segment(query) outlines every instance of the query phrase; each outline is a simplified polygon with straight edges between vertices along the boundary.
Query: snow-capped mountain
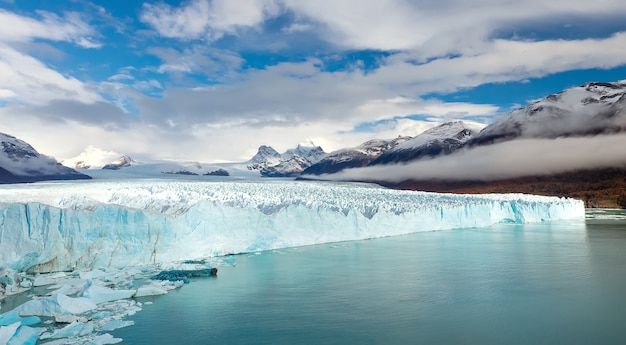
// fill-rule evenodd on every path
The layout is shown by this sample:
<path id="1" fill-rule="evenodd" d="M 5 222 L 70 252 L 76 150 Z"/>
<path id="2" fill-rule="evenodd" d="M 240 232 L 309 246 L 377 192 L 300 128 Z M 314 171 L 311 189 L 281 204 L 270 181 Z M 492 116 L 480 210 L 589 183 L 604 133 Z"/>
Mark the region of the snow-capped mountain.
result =
<path id="1" fill-rule="evenodd" d="M 295 149 L 290 149 L 281 154 L 271 147 L 263 145 L 259 147 L 258 152 L 246 163 L 249 170 L 258 170 L 261 175 L 265 177 L 292 177 L 300 175 L 304 170 L 324 157 L 325 153 L 321 147 L 315 145 L 312 141 L 299 144 Z"/>
<path id="2" fill-rule="evenodd" d="M 551 138 L 605 134 L 626 131 L 626 80 L 611 83 L 591 82 L 550 95 L 527 106 L 500 118 L 467 143 L 468 146 L 483 145 L 520 138 Z"/>
<path id="3" fill-rule="evenodd" d="M 362 167 L 367 165 L 385 152 L 410 139 L 410 137 L 399 137 L 389 140 L 384 140 L 376 139 L 368 141 L 356 147 L 338 150 L 330 153 L 318 162 L 305 169 L 301 174 L 317 175 L 334 173 L 344 169 L 351 168 Z"/>
<path id="4" fill-rule="evenodd" d="M 385 152 L 368 165 L 375 165 L 406 162 L 426 157 L 434 157 L 451 153 L 462 147 L 470 139 L 486 126 L 478 123 L 463 121 L 453 121 L 444 123 L 436 127 L 429 129 L 413 138 L 404 142 Z"/>
<path id="5" fill-rule="evenodd" d="M 285 161 L 291 160 L 294 156 L 299 156 L 305 159 L 311 163 L 316 163 L 326 155 L 324 151 L 320 146 L 316 146 L 312 141 L 308 141 L 301 143 L 294 149 L 290 149 L 281 155 L 282 159 Z"/>
<path id="6" fill-rule="evenodd" d="M 11 135 L 0 133 L 0 183 L 12 183 L 31 182 L 51 180 L 89 179 L 90 177 L 62 165 L 52 158 L 41 154 L 34 149 L 31 145 Z"/>
<path id="7" fill-rule="evenodd" d="M 282 161 L 278 164 L 274 166 L 270 166 L 260 170 L 260 174 L 265 177 L 294 177 L 298 176 L 302 173 L 305 168 L 310 166 L 311 162 L 305 158 L 295 153 L 290 159 Z"/>
<path id="8" fill-rule="evenodd" d="M 274 149 L 270 146 L 263 145 L 259 147 L 257 152 L 247 163 L 247 167 L 251 170 L 260 170 L 272 166 L 278 165 L 281 161 L 281 155 Z"/>
<path id="9" fill-rule="evenodd" d="M 76 169 L 105 169 L 116 170 L 121 168 L 130 166 L 134 161 L 128 155 L 124 155 L 113 151 L 107 151 L 91 146 L 87 146 L 84 151 L 77 156 L 72 158 L 63 160 L 61 163 L 68 167 Z"/>

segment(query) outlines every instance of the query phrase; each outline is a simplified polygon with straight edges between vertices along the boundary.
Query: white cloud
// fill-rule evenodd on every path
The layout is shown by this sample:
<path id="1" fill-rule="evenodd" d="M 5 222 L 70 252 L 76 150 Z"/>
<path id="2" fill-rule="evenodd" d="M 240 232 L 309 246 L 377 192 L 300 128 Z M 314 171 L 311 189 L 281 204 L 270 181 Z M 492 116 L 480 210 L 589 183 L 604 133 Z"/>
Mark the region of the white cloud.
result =
<path id="1" fill-rule="evenodd" d="M 359 70 L 329 72 L 321 70 L 321 61 L 313 59 L 300 63 L 282 63 L 259 70 L 248 70 L 244 76 L 228 84 L 192 89 L 169 89 L 164 92 L 162 99 L 137 99 L 136 106 L 157 121 L 165 117 L 175 117 L 178 124 L 187 125 L 209 123 L 248 123 L 260 126 L 264 123 L 282 122 L 286 125 L 329 119 L 334 120 L 338 130 L 349 130 L 358 123 L 376 121 L 415 114 L 431 115 L 446 118 L 493 115 L 499 110 L 491 105 L 478 105 L 462 103 L 445 104 L 437 101 L 424 101 L 418 97 L 426 93 L 452 91 L 488 83 L 510 81 L 541 76 L 570 69 L 615 67 L 626 63 L 626 57 L 620 49 L 626 45 L 626 32 L 608 38 L 565 41 L 561 40 L 534 42 L 497 40 L 490 46 L 490 50 L 479 55 L 440 59 L 423 64 L 408 63 L 406 53 L 391 55 L 378 69 L 366 74 Z M 416 95 L 411 97 L 398 95 Z"/>
<path id="2" fill-rule="evenodd" d="M 3 98 L 12 98 L 16 96 L 15 92 L 9 89 L 0 89 L 0 99 Z"/>
<path id="3" fill-rule="evenodd" d="M 238 29 L 255 27 L 263 23 L 266 18 L 273 15 L 279 11 L 278 5 L 272 0 L 192 0 L 177 8 L 164 4 L 151 4 L 145 3 L 140 18 L 143 22 L 153 27 L 161 35 L 165 37 L 185 39 L 204 39 L 211 41 L 221 38 L 225 34 L 235 34 Z"/>
<path id="4" fill-rule="evenodd" d="M 41 20 L 19 15 L 0 9 L 0 76 L 0 88 L 5 96 L 10 95 L 11 102 L 40 105 L 53 100 L 76 100 L 88 103 L 97 101 L 101 99 L 99 95 L 82 82 L 72 76 L 65 76 L 33 57 L 18 50 L 20 48 L 28 49 L 32 48 L 30 42 L 36 39 L 71 42 L 84 48 L 96 48 L 102 45 L 92 40 L 93 29 L 81 19 L 77 13 L 68 12 L 62 18 L 55 14 L 43 11 L 37 12 Z"/>
<path id="5" fill-rule="evenodd" d="M 299 15 L 318 23 L 325 32 L 324 38 L 342 47 L 353 49 L 407 50 L 420 49 L 422 58 L 441 56 L 454 52 L 470 52 L 489 38 L 494 32 L 515 29 L 520 23 L 536 21 L 552 21 L 600 16 L 612 16 L 626 13 L 626 4 L 619 0 L 604 0 L 602 4 L 581 0 L 556 0 L 552 1 L 534 0 L 503 1 L 499 0 L 480 0 L 468 2 L 463 0 L 421 1 L 378 1 L 346 0 L 342 1 L 326 0 L 311 1 L 283 0 L 284 5 Z"/>
<path id="6" fill-rule="evenodd" d="M 224 50 L 208 47 L 204 45 L 198 44 L 179 51 L 173 48 L 151 48 L 146 51 L 160 58 L 163 62 L 156 70 L 157 73 L 194 73 L 203 74 L 212 77 L 216 76 L 223 77 L 234 73 L 244 62 L 240 56 L 232 52 Z"/>
<path id="7" fill-rule="evenodd" d="M 46 39 L 54 41 L 63 41 L 72 42 L 84 48 L 99 48 L 101 44 L 94 42 L 92 36 L 94 31 L 88 24 L 83 21 L 77 13 L 72 12 L 66 13 L 64 17 L 59 17 L 58 15 L 44 11 L 37 11 L 42 20 L 37 20 L 33 18 L 22 16 L 0 9 L 0 42 L 28 42 L 35 38 Z"/>
<path id="8" fill-rule="evenodd" d="M 282 29 L 283 32 L 290 33 L 304 32 L 313 30 L 313 26 L 310 24 L 297 23 L 293 23 L 287 27 Z"/>
<path id="9" fill-rule="evenodd" d="M 49 68 L 40 61 L 30 56 L 21 53 L 4 44 L 0 43 L 0 77 L 0 89 L 4 89 L 5 94 L 13 94 L 12 101 L 28 104 L 43 104 L 53 100 L 65 99 L 70 100 L 77 100 L 88 103 L 94 102 L 101 99 L 99 95 L 82 82 L 72 77 L 67 77 L 54 70 Z"/>
<path id="10" fill-rule="evenodd" d="M 139 19 L 168 40 L 151 37 L 149 41 L 169 48 L 140 46 L 145 36 L 132 42 L 146 54 L 155 56 L 161 61 L 151 66 L 141 66 L 141 70 L 121 70 L 101 83 L 89 85 L 70 75 L 65 75 L 19 48 L 36 41 L 69 42 L 84 48 L 98 48 L 97 32 L 74 13 L 58 15 L 42 11 L 29 18 L 0 9 L 0 100 L 13 106 L 3 108 L 0 117 L 2 124 L 20 134 L 29 131 L 9 117 L 24 116 L 33 130 L 46 131 L 51 119 L 59 119 L 58 130 L 67 133 L 88 132 L 87 138 L 64 138 L 48 144 L 49 152 L 63 157 L 71 144 L 78 151 L 89 144 L 122 152 L 133 151 L 143 155 L 152 150 L 154 155 L 192 159 L 223 160 L 243 158 L 260 144 L 271 144 L 281 151 L 312 136 L 328 150 L 355 145 L 373 137 L 390 138 L 398 134 L 415 135 L 437 121 L 473 116 L 492 116 L 500 110 L 494 105 L 467 102 L 447 103 L 422 97 L 433 92 L 450 92 L 487 83 L 517 81 L 574 69 L 615 67 L 626 64 L 626 32 L 595 39 L 529 41 L 493 38 L 514 36 L 516 28 L 532 26 L 536 22 L 575 22 L 575 18 L 623 15 L 626 11 L 626 2 L 607 0 L 600 5 L 589 1 L 489 0 L 442 0 L 437 2 L 394 0 L 377 1 L 207 0 L 189 0 L 175 7 L 162 2 L 144 3 Z M 363 64 L 355 63 L 349 68 L 338 71 L 323 70 L 323 60 L 311 58 L 303 62 L 278 63 L 257 69 L 243 69 L 245 62 L 236 52 L 220 49 L 217 40 L 226 35 L 237 35 L 243 40 L 256 41 L 253 51 L 289 51 L 289 43 L 298 42 L 313 46 L 292 47 L 298 57 L 316 53 L 319 44 L 321 57 L 331 51 L 341 56 L 359 49 L 390 50 L 388 58 L 380 58 L 380 67 L 366 72 Z M 405 117 L 415 114 L 430 116 L 434 122 L 418 122 Z M 378 123 L 368 131 L 353 131 L 361 123 Z M 54 138 L 49 135 L 32 138 L 41 145 Z M 231 48 L 250 45 L 236 40 Z M 81 112 L 66 115 L 63 119 L 63 111 Z"/>
<path id="11" fill-rule="evenodd" d="M 368 78 L 372 82 L 396 86 L 407 85 L 419 94 L 437 91 L 450 92 L 463 88 L 468 88 L 487 83 L 523 80 L 528 78 L 539 77 L 563 71 L 594 68 L 612 68 L 626 64 L 626 56 L 620 47 L 626 46 L 626 31 L 607 38 L 574 40 L 514 41 L 498 39 L 487 45 L 483 51 L 473 55 L 436 59 L 427 63 L 419 64 L 412 63 L 411 53 L 401 53 L 392 55 L 382 67 L 372 72 Z"/>

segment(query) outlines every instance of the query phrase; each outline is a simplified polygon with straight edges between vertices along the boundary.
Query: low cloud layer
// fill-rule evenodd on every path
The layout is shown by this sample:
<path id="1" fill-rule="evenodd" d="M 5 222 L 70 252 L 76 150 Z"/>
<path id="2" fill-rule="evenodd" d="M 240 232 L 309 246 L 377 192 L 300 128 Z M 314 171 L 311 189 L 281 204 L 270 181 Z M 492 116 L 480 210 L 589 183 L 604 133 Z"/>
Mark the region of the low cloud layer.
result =
<path id="1" fill-rule="evenodd" d="M 321 179 L 336 180 L 365 180 L 395 182 L 410 180 L 428 180 L 432 179 L 449 180 L 493 180 L 535 175 L 541 175 L 596 168 L 626 167 L 626 134 L 590 137 L 547 139 L 522 139 L 464 150 L 447 156 L 400 165 L 394 165 L 349 169 L 333 175 L 322 175 Z"/>

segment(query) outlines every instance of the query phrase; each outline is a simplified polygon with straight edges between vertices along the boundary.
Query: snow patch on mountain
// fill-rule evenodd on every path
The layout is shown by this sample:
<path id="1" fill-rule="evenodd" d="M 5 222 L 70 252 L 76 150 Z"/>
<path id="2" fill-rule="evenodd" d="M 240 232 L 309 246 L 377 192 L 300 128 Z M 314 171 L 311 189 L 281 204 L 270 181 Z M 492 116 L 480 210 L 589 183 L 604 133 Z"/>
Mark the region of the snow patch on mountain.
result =
<path id="1" fill-rule="evenodd" d="M 78 156 L 63 160 L 62 164 L 68 167 L 76 169 L 107 169 L 116 170 L 121 168 L 130 166 L 134 161 L 127 155 L 121 154 L 114 151 L 108 151 L 92 146 L 88 146 Z"/>
<path id="2" fill-rule="evenodd" d="M 410 137 L 399 137 L 389 140 L 376 139 L 370 140 L 356 147 L 343 149 L 332 152 L 315 164 L 304 170 L 302 174 L 319 175 L 321 174 L 334 173 L 347 168 L 353 168 L 366 166 L 386 151 L 395 147 L 410 139 Z"/>
<path id="3" fill-rule="evenodd" d="M 482 130 L 487 125 L 478 123 L 466 121 L 453 121 L 444 123 L 438 126 L 425 131 L 417 136 L 398 145 L 387 152 L 399 151 L 402 150 L 419 148 L 434 142 L 439 142 L 446 139 L 454 139 L 460 142 L 464 142 Z"/>
<path id="4" fill-rule="evenodd" d="M 453 121 L 444 123 L 436 127 L 430 129 L 411 139 L 406 141 L 387 151 L 382 154 L 376 159 L 369 164 L 372 165 L 406 162 L 426 157 L 434 157 L 439 155 L 452 153 L 462 147 L 470 139 L 482 130 L 486 125 L 467 121 Z"/>
<path id="5" fill-rule="evenodd" d="M 247 163 L 248 170 L 258 170 L 261 176 L 268 177 L 294 177 L 300 175 L 303 171 L 323 158 L 326 154 L 321 147 L 316 145 L 311 141 L 307 141 L 299 144 L 295 149 L 289 149 L 281 154 L 271 147 L 264 145 L 260 146 L 257 153 Z"/>
<path id="6" fill-rule="evenodd" d="M 550 95 L 527 106 L 500 118 L 486 128 L 467 144 L 471 146 L 486 144 L 520 138 L 552 138 L 616 133 L 626 130 L 626 80 L 611 83 L 591 82 Z"/>
<path id="7" fill-rule="evenodd" d="M 282 159 L 280 154 L 274 149 L 271 146 L 261 145 L 258 150 L 256 154 L 247 162 L 248 169 L 253 170 L 261 170 L 261 169 L 280 164 Z"/>

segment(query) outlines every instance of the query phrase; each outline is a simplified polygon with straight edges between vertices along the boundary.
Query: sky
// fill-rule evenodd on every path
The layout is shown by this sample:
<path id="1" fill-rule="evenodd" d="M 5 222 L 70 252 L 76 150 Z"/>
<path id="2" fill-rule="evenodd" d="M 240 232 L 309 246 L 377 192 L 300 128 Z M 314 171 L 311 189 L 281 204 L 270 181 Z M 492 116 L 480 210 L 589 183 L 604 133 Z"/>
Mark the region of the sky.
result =
<path id="1" fill-rule="evenodd" d="M 39 152 L 61 159 L 73 157 L 89 146 L 131 155 L 135 159 L 166 159 L 208 162 L 241 161 L 249 159 L 260 145 L 270 145 L 281 152 L 309 139 L 328 151 L 354 146 L 373 138 L 389 139 L 401 135 L 413 136 L 444 121 L 460 119 L 488 123 L 536 99 L 590 81 L 614 81 L 626 79 L 626 1 L 620 0 L 581 1 L 577 0 L 436 0 L 328 0 L 306 1 L 281 0 L 83 1 L 0 0 L 0 131 L 30 142 Z"/>

